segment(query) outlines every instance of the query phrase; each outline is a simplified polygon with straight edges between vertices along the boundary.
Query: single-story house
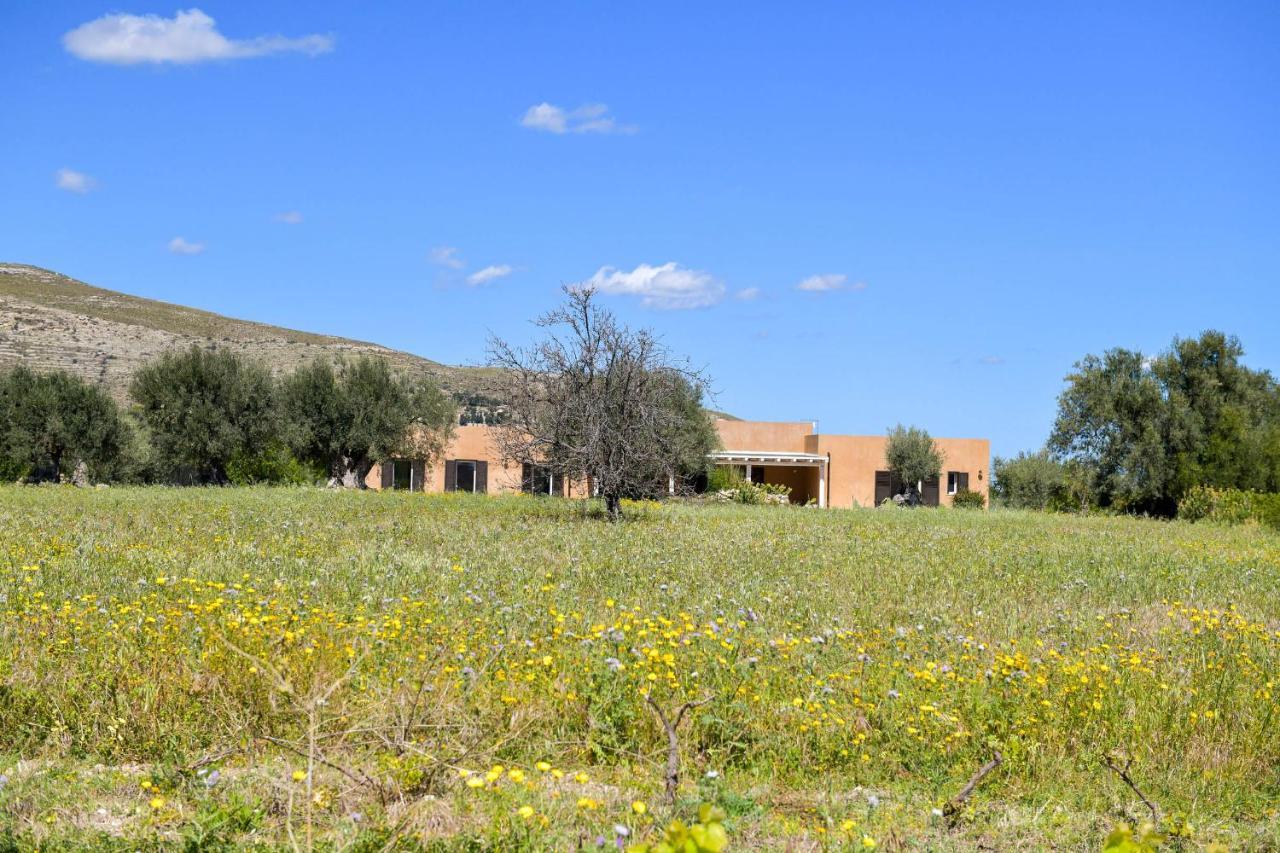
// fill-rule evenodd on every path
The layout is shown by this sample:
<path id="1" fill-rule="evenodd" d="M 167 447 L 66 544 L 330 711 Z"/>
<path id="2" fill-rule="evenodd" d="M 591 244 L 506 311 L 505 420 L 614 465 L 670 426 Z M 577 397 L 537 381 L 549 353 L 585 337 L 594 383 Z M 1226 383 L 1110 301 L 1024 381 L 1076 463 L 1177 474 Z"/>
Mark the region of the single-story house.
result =
<path id="1" fill-rule="evenodd" d="M 716 419 L 716 427 L 724 449 L 711 455 L 713 464 L 736 467 L 750 481 L 790 486 L 792 502 L 838 507 L 875 506 L 905 489 L 889 472 L 885 459 L 886 436 L 819 435 L 813 422 L 774 422 Z M 456 427 L 439 463 L 432 465 L 423 460 L 390 460 L 374 467 L 366 483 L 370 487 L 417 491 L 524 492 L 580 497 L 585 491 L 580 484 L 566 484 L 537 465 L 505 463 L 499 450 L 494 427 L 475 424 Z M 968 489 L 989 497 L 990 444 L 986 438 L 936 438 L 945 460 L 940 478 L 920 484 L 923 502 L 928 505 L 949 505 L 957 491 Z"/>

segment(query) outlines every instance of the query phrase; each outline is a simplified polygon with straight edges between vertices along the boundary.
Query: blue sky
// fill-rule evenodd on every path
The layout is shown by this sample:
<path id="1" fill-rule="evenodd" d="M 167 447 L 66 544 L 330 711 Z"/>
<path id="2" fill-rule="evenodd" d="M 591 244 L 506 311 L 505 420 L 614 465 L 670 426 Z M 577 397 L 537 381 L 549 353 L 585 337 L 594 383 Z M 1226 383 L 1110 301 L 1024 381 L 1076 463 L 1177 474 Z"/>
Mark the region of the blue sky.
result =
<path id="1" fill-rule="evenodd" d="M 719 408 L 757 419 L 818 419 L 823 432 L 878 433 L 896 422 L 920 424 L 939 436 L 990 436 L 999 455 L 1039 446 L 1048 433 L 1063 378 L 1078 357 L 1116 345 L 1153 351 L 1212 326 L 1241 336 L 1253 366 L 1280 369 L 1280 7 L 1274 3 L 868 4 L 257 4 L 208 0 L 189 7 L 114 2 L 5 4 L 0 21 L 0 259 L 43 265 L 98 285 L 276 324 L 372 340 L 453 364 L 483 362 L 487 334 L 528 339 L 530 318 L 555 304 L 561 284 L 596 279 L 608 304 L 630 323 L 650 326 L 714 377 Z"/>

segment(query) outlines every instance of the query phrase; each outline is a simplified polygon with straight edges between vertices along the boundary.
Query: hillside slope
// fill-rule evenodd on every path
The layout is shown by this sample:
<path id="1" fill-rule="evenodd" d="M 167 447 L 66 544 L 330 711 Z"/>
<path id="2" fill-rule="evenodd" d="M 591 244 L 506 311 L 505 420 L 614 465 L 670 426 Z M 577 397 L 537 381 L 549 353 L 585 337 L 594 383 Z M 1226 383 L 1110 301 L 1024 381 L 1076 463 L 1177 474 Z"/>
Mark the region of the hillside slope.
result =
<path id="1" fill-rule="evenodd" d="M 468 408 L 470 417 L 482 418 L 494 406 L 498 374 L 493 369 L 450 366 L 371 343 L 277 327 L 99 288 L 42 268 L 14 263 L 0 263 L 0 370 L 21 362 L 36 370 L 65 370 L 106 387 L 117 400 L 126 401 L 129 379 L 140 365 L 167 349 L 212 344 L 264 360 L 276 372 L 286 372 L 315 356 L 366 353 L 385 357 L 397 368 L 412 374 L 430 376 Z"/>

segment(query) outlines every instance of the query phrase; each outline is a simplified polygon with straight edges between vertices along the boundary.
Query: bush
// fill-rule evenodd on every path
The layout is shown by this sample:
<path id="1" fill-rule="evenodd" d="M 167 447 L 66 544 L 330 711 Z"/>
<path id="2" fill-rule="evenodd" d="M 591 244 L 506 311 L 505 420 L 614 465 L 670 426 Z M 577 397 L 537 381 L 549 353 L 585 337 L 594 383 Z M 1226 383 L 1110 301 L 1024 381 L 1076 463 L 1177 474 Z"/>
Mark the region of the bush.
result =
<path id="1" fill-rule="evenodd" d="M 986 505 L 986 501 L 984 495 L 979 492 L 967 489 L 959 489 L 954 496 L 952 505 L 956 508 L 971 509 L 984 509 Z"/>
<path id="2" fill-rule="evenodd" d="M 1228 489 L 1221 489 L 1208 486 L 1195 486 L 1188 490 L 1178 502 L 1178 519 L 1189 521 L 1206 521 L 1223 524 L 1261 523 L 1280 530 L 1280 494 Z"/>
<path id="3" fill-rule="evenodd" d="M 1034 453 L 1020 453 L 1012 459 L 996 457 L 993 463 L 991 489 L 993 501 L 1011 508 L 1044 510 L 1054 508 L 1066 503 L 1067 483 L 1067 473 L 1063 465 L 1050 457 L 1046 451 Z"/>
<path id="4" fill-rule="evenodd" d="M 753 505 L 789 505 L 790 487 L 776 484 L 758 484 L 747 481 L 739 477 L 725 488 L 713 492 L 720 501 Z"/>
<path id="5" fill-rule="evenodd" d="M 298 460 L 283 445 L 273 442 L 253 454 L 238 450 L 227 463 L 227 475 L 230 483 L 237 486 L 261 484 L 288 485 L 307 485 L 315 483 L 323 478 L 323 472 L 318 466 Z"/>

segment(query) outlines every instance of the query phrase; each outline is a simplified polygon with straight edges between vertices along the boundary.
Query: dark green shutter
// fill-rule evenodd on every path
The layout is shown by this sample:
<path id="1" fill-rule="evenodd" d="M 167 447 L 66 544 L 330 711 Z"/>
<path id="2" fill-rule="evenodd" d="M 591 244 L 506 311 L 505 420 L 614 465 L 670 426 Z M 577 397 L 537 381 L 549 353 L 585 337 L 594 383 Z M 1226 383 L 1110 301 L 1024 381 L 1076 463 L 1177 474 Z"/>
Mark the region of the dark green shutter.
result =
<path id="1" fill-rule="evenodd" d="M 381 486 L 384 490 L 393 488 L 394 482 L 394 462 L 389 461 L 381 464 Z"/>
<path id="2" fill-rule="evenodd" d="M 457 460 L 448 460 L 445 464 L 445 483 L 444 488 L 446 492 L 452 492 L 457 490 Z"/>
<path id="3" fill-rule="evenodd" d="M 892 478 L 889 471 L 875 471 L 874 501 L 877 507 L 885 500 L 893 496 L 891 491 Z"/>
<path id="4" fill-rule="evenodd" d="M 967 491 L 969 488 L 969 474 L 966 472 L 961 472 L 958 476 L 958 491 Z"/>
<path id="5" fill-rule="evenodd" d="M 476 461 L 476 477 L 475 490 L 478 494 L 487 492 L 487 477 L 488 465 L 487 461 Z"/>
<path id="6" fill-rule="evenodd" d="M 921 497 L 922 505 L 935 507 L 940 505 L 939 484 L 939 478 L 935 477 L 931 479 L 924 481 Z"/>

